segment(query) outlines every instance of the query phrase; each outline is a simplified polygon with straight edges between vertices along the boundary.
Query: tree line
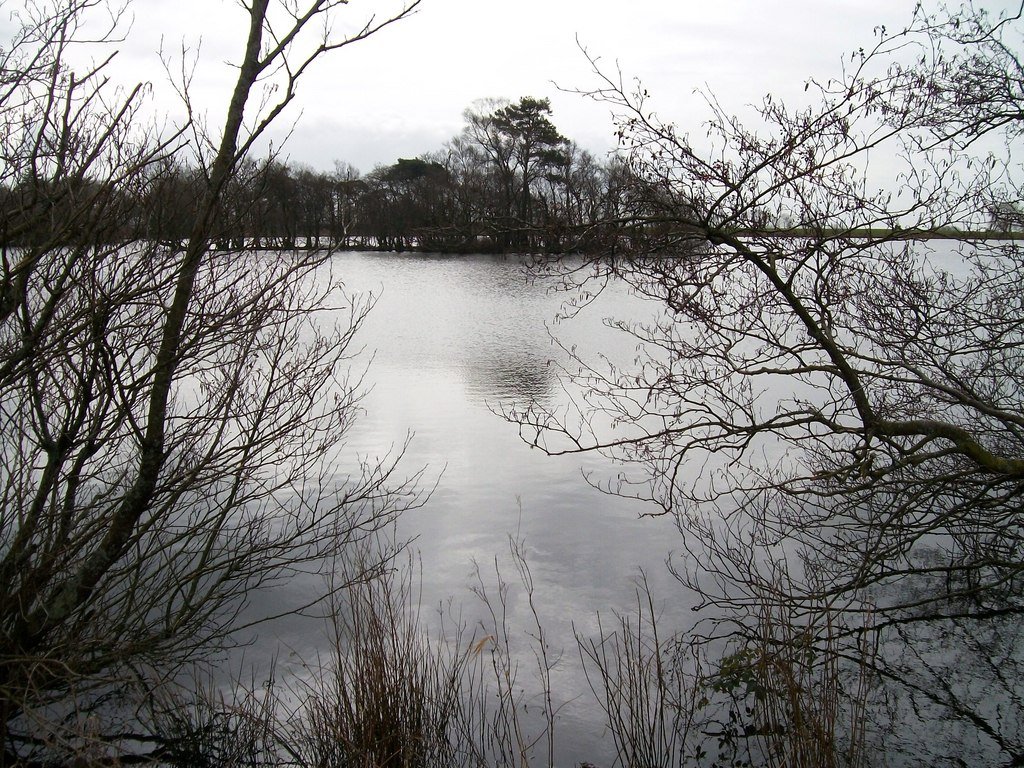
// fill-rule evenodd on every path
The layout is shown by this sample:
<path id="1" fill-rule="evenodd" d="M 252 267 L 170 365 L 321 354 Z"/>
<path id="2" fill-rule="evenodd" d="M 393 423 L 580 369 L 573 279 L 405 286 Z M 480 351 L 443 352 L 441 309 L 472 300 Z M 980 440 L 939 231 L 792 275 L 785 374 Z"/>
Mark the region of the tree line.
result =
<path id="1" fill-rule="evenodd" d="M 523 97 L 517 103 L 484 99 L 465 111 L 465 128 L 439 151 L 377 167 L 365 176 L 346 162 L 336 162 L 334 171 L 325 172 L 275 159 L 242 158 L 223 194 L 224 201 L 214 226 L 214 242 L 221 247 L 294 248 L 352 248 L 389 250 L 566 252 L 602 250 L 626 234 L 617 224 L 632 182 L 626 165 L 617 159 L 600 160 L 561 134 L 553 124 L 549 100 Z M 174 155 L 149 165 L 132 190 L 90 174 L 58 179 L 35 173 L 0 187 L 3 226 L 0 237 L 7 244 L 39 243 L 52 229 L 52 221 L 71 221 L 78 200 L 105 195 L 122 212 L 90 235 L 104 242 L 149 240 L 180 249 L 186 241 L 207 181 L 205 170 Z"/>

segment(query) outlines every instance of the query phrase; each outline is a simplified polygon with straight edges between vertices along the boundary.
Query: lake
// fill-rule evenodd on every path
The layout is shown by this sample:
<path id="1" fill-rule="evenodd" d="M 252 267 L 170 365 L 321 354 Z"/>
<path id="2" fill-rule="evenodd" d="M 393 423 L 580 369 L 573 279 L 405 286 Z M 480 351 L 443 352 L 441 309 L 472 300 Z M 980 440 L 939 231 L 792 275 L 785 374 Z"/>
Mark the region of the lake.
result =
<path id="1" fill-rule="evenodd" d="M 426 483 L 439 482 L 428 503 L 399 520 L 399 539 L 411 538 L 422 564 L 422 614 L 449 602 L 471 627 L 485 612 L 472 591 L 476 563 L 490 587 L 495 583 L 495 563 L 511 586 L 508 603 L 513 649 L 521 663 L 518 683 L 531 705 L 540 702 L 529 633 L 534 630 L 530 608 L 509 554 L 509 536 L 520 540 L 534 580 L 536 606 L 554 657 L 562 654 L 552 674 L 552 692 L 558 711 L 556 765 L 611 765 L 615 754 L 600 711 L 580 666 L 575 636 L 597 637 L 599 613 L 608 629 L 614 612 L 634 613 L 637 581 L 643 572 L 655 595 L 661 638 L 693 624 L 696 598 L 670 576 L 665 562 L 685 544 L 672 518 L 651 516 L 657 509 L 596 490 L 589 482 L 613 481 L 622 468 L 596 453 L 549 456 L 521 441 L 516 426 L 499 416 L 502 407 L 534 399 L 555 408 L 570 398 L 559 375 L 569 346 L 587 361 L 603 357 L 630 366 L 637 353 L 635 339 L 607 326 L 605 317 L 642 321 L 659 316 L 663 308 L 613 284 L 571 319 L 558 319 L 566 296 L 528 274 L 524 257 L 364 253 L 341 253 L 333 257 L 333 267 L 353 293 L 375 296 L 376 303 L 356 340 L 364 348 L 357 360 L 368 366 L 364 410 L 342 452 L 343 460 L 384 454 L 413 436 L 403 463 L 405 475 L 425 468 Z M 920 739 L 936 742 L 935 721 L 896 697 L 897 718 L 886 708 L 889 701 L 876 691 L 881 702 L 872 745 L 894 765 L 914 764 Z M 309 658 L 327 645 L 320 634 L 296 622 L 263 639 Z M 955 656 L 949 637 L 930 637 L 926 628 L 919 648 L 935 656 L 922 667 L 929 672 L 950 669 Z M 958 672 L 938 675 L 947 684 L 982 691 L 983 678 L 971 665 L 954 664 Z M 907 645 L 900 635 L 881 641 L 878 653 L 899 660 Z M 938 265 L 961 275 L 964 268 L 951 253 L 938 253 Z M 940 731 L 948 744 L 967 740 L 948 722 Z M 1015 711 L 1017 698 L 992 696 L 992 706 Z M 893 743 L 901 744 L 902 759 L 894 755 Z"/>
<path id="2" fill-rule="evenodd" d="M 688 618 L 690 600 L 664 566 L 679 537 L 673 519 L 645 516 L 657 510 L 647 505 L 602 493 L 587 483 L 584 472 L 599 480 L 613 478 L 618 468 L 596 453 L 552 457 L 521 442 L 516 427 L 494 413 L 501 405 L 533 398 L 556 404 L 565 397 L 556 370 L 564 356 L 551 335 L 593 357 L 600 353 L 629 362 L 636 343 L 602 324 L 604 316 L 645 318 L 658 311 L 658 306 L 630 295 L 623 287 L 611 288 L 571 320 L 555 321 L 565 295 L 553 293 L 550 284 L 529 278 L 522 257 L 362 253 L 340 253 L 333 260 L 350 291 L 379 296 L 357 341 L 365 348 L 361 358 L 370 361 L 364 410 L 345 449 L 349 454 L 376 455 L 414 435 L 403 464 L 408 472 L 426 466 L 428 477 L 440 475 L 438 487 L 424 507 L 404 515 L 399 534 L 413 538 L 422 561 L 424 608 L 453 598 L 471 618 L 480 608 L 470 590 L 475 560 L 486 577 L 493 576 L 496 556 L 506 580 L 515 583 L 515 571 L 508 558 L 508 536 L 521 537 L 534 580 L 540 615 L 553 646 L 565 652 L 553 675 L 556 699 L 563 704 L 558 721 L 559 764 L 610 762 L 611 748 L 579 664 L 573 633 L 596 635 L 596 617 L 635 607 L 635 582 L 643 568 L 668 617 Z M 522 590 L 513 589 L 510 602 L 513 630 L 532 628 Z M 528 690 L 533 678 L 528 669 L 521 674 Z"/>

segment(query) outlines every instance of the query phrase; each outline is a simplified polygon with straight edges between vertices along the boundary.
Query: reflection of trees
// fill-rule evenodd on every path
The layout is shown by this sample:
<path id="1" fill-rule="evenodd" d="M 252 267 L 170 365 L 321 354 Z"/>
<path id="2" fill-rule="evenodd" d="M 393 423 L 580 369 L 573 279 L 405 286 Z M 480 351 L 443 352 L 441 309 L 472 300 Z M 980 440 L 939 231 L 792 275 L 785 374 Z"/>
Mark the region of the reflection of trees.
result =
<path id="1" fill-rule="evenodd" d="M 1012 756 L 1011 763 L 1018 766 L 1024 754 L 1024 732 L 1020 716 L 1024 694 L 1024 650 L 1020 645 L 1021 617 L 1009 616 L 982 622 L 959 618 L 893 627 L 881 634 L 878 666 L 885 674 L 870 706 L 875 751 L 899 755 L 911 765 L 926 754 L 951 756 L 952 765 L 994 764 L 997 755 Z"/>
<path id="2" fill-rule="evenodd" d="M 548 359 L 530 350 L 496 346 L 466 361 L 465 370 L 468 387 L 475 393 L 479 392 L 483 399 L 495 403 L 519 403 L 537 400 L 548 400 L 556 382 L 555 372 Z"/>

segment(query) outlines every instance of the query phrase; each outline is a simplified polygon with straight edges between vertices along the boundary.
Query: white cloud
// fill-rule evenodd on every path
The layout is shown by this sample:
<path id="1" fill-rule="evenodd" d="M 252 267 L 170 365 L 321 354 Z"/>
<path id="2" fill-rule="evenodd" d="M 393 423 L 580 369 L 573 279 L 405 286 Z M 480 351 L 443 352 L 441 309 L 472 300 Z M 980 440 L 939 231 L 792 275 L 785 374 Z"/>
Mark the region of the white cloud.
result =
<path id="1" fill-rule="evenodd" d="M 800 100 L 807 76 L 827 77 L 839 71 L 841 56 L 872 41 L 872 28 L 881 23 L 895 29 L 909 21 L 914 1 L 719 0 L 715 3 L 653 0 L 519 0 L 514 4 L 485 0 L 425 0 L 416 14 L 369 40 L 324 58 L 302 84 L 294 113 L 302 115 L 289 152 L 293 157 L 328 169 L 337 157 L 363 168 L 437 148 L 460 129 L 462 110 L 478 97 L 551 97 L 555 122 L 566 135 L 597 151 L 611 146 L 612 125 L 606 108 L 558 91 L 556 86 L 585 89 L 596 84 L 586 60 L 576 45 L 577 36 L 603 64 L 643 80 L 659 113 L 694 130 L 700 126 L 700 102 L 693 90 L 710 87 L 732 110 L 756 101 L 767 91 Z M 122 78 L 155 80 L 159 108 L 174 112 L 177 108 L 155 53 L 161 44 L 167 52 L 202 45 L 192 86 L 199 107 L 209 110 L 211 124 L 220 120 L 234 73 L 228 64 L 243 43 L 246 18 L 237 3 L 208 0 L 134 0 L 135 21 L 119 60 Z M 338 28 L 361 23 L 370 14 L 384 15 L 396 0 L 354 0 L 337 14 Z"/>

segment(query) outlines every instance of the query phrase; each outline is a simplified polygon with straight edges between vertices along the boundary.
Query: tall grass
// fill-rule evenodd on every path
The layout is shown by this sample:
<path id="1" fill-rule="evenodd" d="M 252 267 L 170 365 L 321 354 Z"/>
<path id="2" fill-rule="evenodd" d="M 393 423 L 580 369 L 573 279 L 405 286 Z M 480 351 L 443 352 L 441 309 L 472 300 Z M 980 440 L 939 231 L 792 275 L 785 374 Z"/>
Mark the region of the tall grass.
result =
<path id="1" fill-rule="evenodd" d="M 859 649 L 857 666 L 844 666 L 842 641 L 829 612 L 811 613 L 801 618 L 790 614 L 785 605 L 763 602 L 751 637 L 743 643 L 739 653 L 724 661 L 743 659 L 739 666 L 754 684 L 751 690 L 753 728 L 750 734 L 755 740 L 760 764 L 782 768 L 855 768 L 866 764 L 865 744 L 866 710 L 870 685 L 873 648 L 866 646 Z M 719 687 L 725 682 L 720 668 Z"/>
<path id="2" fill-rule="evenodd" d="M 616 616 L 610 625 L 600 620 L 598 638 L 577 638 L 587 678 L 603 711 L 615 745 L 617 760 L 623 766 L 678 768 L 685 766 L 760 766 L 774 768 L 859 768 L 868 764 L 866 743 L 873 648 L 863 644 L 850 654 L 826 611 L 795 616 L 783 604 L 765 602 L 740 633 L 716 653 L 708 640 L 675 633 L 663 639 L 653 599 L 645 580 L 638 587 L 635 613 Z"/>
<path id="3" fill-rule="evenodd" d="M 515 579 L 507 581 L 496 558 L 492 574 L 477 568 L 473 590 L 484 608 L 481 619 L 470 628 L 449 611 L 423 616 L 414 561 L 342 589 L 330 615 L 330 653 L 264 686 L 237 687 L 227 696 L 210 694 L 188 707 L 168 708 L 174 744 L 163 751 L 163 762 L 177 765 L 302 766 L 321 768 L 469 768 L 555 766 L 558 709 L 552 673 L 563 661 L 546 633 L 523 541 L 509 539 Z M 598 708 L 603 712 L 616 755 L 614 765 L 641 768 L 734 765 L 822 768 L 867 765 L 864 743 L 870 660 L 864 648 L 860 667 L 843 667 L 840 643 L 825 614 L 798 622 L 780 606 L 764 606 L 744 635 L 713 659 L 707 646 L 685 635 L 663 632 L 649 587 L 639 582 L 634 612 L 598 620 L 598 637 L 576 637 L 579 656 Z M 526 615 L 527 627 L 515 626 L 512 617 Z"/>
<path id="4" fill-rule="evenodd" d="M 152 708 L 150 715 L 159 725 L 158 730 L 163 736 L 162 742 L 152 756 L 158 764 L 194 768 L 261 768 L 280 765 L 288 750 L 288 740 L 282 732 L 272 668 L 268 681 L 258 686 L 254 681 L 246 686 L 237 681 L 226 692 L 210 681 L 197 683 L 191 698 L 186 702 L 176 694 L 150 702 Z"/>
<path id="5" fill-rule="evenodd" d="M 418 598 L 413 583 L 414 566 L 411 562 L 404 570 L 390 570 L 371 582 L 358 581 L 342 593 L 331 615 L 332 657 L 328 663 L 310 666 L 293 679 L 291 695 L 302 703 L 292 715 L 289 733 L 293 749 L 303 766 L 361 766 L 381 768 L 424 768 L 467 764 L 468 749 L 455 736 L 470 713 L 464 691 L 473 657 L 460 631 L 449 638 L 444 629 L 431 635 L 421 624 Z"/>
<path id="6" fill-rule="evenodd" d="M 552 647 L 539 610 L 539 600 L 522 539 L 510 536 L 508 541 L 510 561 L 517 578 L 515 582 L 506 581 L 497 556 L 493 563 L 493 574 L 485 574 L 479 563 L 475 564 L 472 591 L 486 611 L 480 624 L 483 636 L 478 646 L 482 667 L 473 687 L 482 717 L 479 722 L 476 742 L 484 748 L 480 754 L 486 765 L 507 765 L 522 768 L 536 765 L 553 766 L 555 761 L 557 705 L 553 695 L 552 673 L 561 661 L 561 653 Z M 513 624 L 513 589 L 518 591 L 528 617 L 526 626 L 518 627 Z"/>
<path id="7" fill-rule="evenodd" d="M 695 747 L 695 718 L 701 708 L 701 670 L 699 653 L 682 638 L 672 635 L 662 639 L 653 598 L 645 578 L 637 588 L 635 614 L 616 615 L 609 626 L 604 618 L 598 616 L 598 638 L 576 637 L 585 675 L 597 702 L 603 711 L 620 764 L 636 768 L 681 768 L 699 757 Z"/>

